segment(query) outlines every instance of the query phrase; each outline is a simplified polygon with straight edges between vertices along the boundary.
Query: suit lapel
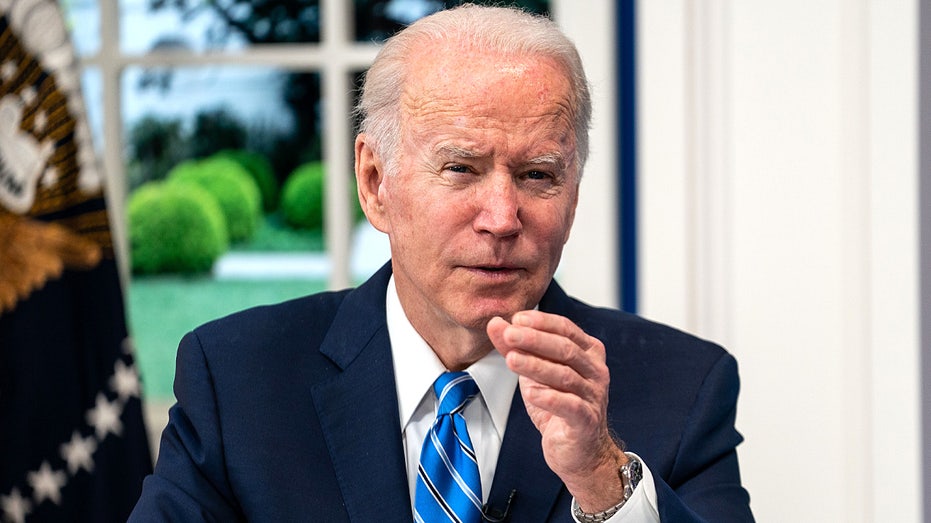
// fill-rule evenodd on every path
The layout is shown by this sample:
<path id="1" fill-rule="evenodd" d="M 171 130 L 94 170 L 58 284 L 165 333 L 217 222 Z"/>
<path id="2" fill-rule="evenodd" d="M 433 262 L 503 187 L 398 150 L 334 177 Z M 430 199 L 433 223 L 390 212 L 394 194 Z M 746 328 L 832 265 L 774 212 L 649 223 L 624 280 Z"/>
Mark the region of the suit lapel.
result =
<path id="1" fill-rule="evenodd" d="M 545 522 L 563 487 L 561 480 L 547 466 L 543 456 L 540 433 L 533 424 L 528 415 L 518 388 L 515 392 L 489 498 L 488 506 L 502 513 L 507 505 L 508 497 L 512 490 L 516 492 L 511 503 L 509 523 L 532 522 Z"/>
<path id="2" fill-rule="evenodd" d="M 312 395 L 350 520 L 363 522 L 383 520 L 388 514 L 393 519 L 412 519 L 398 412 L 397 396 L 389 340 L 385 320 L 385 290 L 390 270 L 384 269 L 358 289 L 349 294 L 341 307 L 327 336 L 319 350 L 343 370 L 331 379 L 312 388 Z M 367 406 L 364 412 L 359 410 L 362 405 Z"/>

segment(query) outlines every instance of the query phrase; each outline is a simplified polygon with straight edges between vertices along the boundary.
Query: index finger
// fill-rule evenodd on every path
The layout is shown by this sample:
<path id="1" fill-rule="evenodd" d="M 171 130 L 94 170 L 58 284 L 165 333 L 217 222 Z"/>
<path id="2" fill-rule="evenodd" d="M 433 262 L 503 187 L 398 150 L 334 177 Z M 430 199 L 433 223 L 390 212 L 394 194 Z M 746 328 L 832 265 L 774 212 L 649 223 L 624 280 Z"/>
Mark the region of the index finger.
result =
<path id="1" fill-rule="evenodd" d="M 512 359 L 511 353 L 515 352 L 532 359 L 519 358 L 523 362 L 534 361 L 531 366 L 523 366 L 522 374 L 532 369 L 541 372 L 548 368 L 550 373 L 557 372 L 549 364 L 569 367 L 582 376 L 592 378 L 601 376 L 604 369 L 604 356 L 603 344 L 597 339 L 590 336 L 568 319 L 557 315 L 542 313 L 538 311 L 530 311 L 528 315 L 521 313 L 515 315 L 510 323 L 500 318 L 493 319 L 488 325 L 488 334 L 495 348 L 508 359 L 510 367 Z M 542 374 L 533 379 L 547 381 Z"/>
<path id="2" fill-rule="evenodd" d="M 585 332 L 573 322 L 564 316 L 535 310 L 528 310 L 515 313 L 511 320 L 511 324 L 525 327 L 565 337 L 569 339 L 583 350 L 587 351 L 592 348 L 599 346 L 598 340 Z"/>

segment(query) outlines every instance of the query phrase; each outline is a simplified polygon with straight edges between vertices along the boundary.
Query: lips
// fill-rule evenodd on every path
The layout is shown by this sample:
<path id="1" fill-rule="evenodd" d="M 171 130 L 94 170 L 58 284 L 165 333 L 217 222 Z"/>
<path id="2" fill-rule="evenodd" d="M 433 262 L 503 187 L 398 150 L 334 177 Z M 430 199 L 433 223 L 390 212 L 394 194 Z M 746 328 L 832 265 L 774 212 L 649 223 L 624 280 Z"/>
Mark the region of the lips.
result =
<path id="1" fill-rule="evenodd" d="M 508 265 L 475 265 L 463 267 L 468 271 L 486 278 L 506 278 L 510 279 L 525 270 L 523 267 L 512 266 Z"/>
<path id="2" fill-rule="evenodd" d="M 522 264 L 494 262 L 490 263 L 472 263 L 462 264 L 461 267 L 474 270 L 479 270 L 495 272 L 505 271 L 520 270 L 524 268 Z"/>

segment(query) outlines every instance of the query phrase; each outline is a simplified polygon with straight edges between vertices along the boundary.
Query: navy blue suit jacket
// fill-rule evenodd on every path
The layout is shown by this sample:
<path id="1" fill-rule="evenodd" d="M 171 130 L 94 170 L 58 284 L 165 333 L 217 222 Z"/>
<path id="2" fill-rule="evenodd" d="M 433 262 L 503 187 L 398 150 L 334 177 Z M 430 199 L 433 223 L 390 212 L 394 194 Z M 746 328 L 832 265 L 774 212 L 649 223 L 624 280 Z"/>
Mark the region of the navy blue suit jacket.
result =
<path id="1" fill-rule="evenodd" d="M 180 341 L 174 390 L 177 400 L 162 436 L 155 472 L 144 481 L 143 493 L 130 521 L 229 521 L 412 522 L 384 298 L 391 267 L 386 266 L 358 289 L 313 295 L 277 305 L 254 308 L 201 326 Z M 662 521 L 751 522 L 748 494 L 741 486 L 735 448 L 742 439 L 734 427 L 738 382 L 736 363 L 722 348 L 680 332 L 616 310 L 593 308 L 571 298 L 554 282 L 541 300 L 540 309 L 565 316 L 605 343 L 612 378 L 609 411 L 611 428 L 647 463 L 655 477 Z M 539 434 L 528 417 L 518 390 L 514 397 L 488 505 L 503 510 L 511 491 L 517 491 L 510 506 L 510 522 L 570 522 L 571 495 L 543 461 Z"/>

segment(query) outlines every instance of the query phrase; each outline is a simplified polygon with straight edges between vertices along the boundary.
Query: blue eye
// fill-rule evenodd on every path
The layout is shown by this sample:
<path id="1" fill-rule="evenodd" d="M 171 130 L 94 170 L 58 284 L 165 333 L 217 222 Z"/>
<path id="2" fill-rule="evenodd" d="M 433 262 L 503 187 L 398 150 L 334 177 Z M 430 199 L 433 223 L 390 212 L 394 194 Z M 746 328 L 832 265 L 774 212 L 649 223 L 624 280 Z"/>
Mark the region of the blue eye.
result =
<path id="1" fill-rule="evenodd" d="M 527 173 L 527 178 L 534 180 L 544 180 L 550 177 L 548 173 L 541 171 L 534 170 Z"/>

